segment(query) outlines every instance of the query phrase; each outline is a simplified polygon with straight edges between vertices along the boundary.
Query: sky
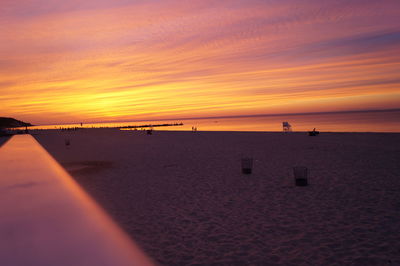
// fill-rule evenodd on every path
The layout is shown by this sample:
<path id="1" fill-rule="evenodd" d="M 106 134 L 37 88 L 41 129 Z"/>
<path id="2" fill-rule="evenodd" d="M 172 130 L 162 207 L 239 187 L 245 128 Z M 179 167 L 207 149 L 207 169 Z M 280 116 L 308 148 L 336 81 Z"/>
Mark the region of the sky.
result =
<path id="1" fill-rule="evenodd" d="M 205 0 L 67 0 L 0 0 L 0 116 L 12 117 L 36 124 L 164 119 L 194 117 L 363 110 L 400 108 L 400 0 L 394 0 Z"/>

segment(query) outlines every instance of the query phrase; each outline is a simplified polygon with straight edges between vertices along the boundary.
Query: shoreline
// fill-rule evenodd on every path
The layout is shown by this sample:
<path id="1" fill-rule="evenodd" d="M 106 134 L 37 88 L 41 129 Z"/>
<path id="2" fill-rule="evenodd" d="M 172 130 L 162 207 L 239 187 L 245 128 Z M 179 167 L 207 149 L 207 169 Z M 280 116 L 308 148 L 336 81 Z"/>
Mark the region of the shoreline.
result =
<path id="1" fill-rule="evenodd" d="M 156 128 L 157 129 L 153 129 L 153 132 L 187 132 L 195 134 L 204 133 L 274 133 L 289 134 L 287 135 L 294 134 L 306 134 L 310 131 L 304 130 L 306 131 L 299 131 L 283 132 L 282 130 L 272 131 L 256 131 L 236 130 L 238 131 L 230 130 L 200 130 L 193 132 L 190 130 L 172 130 Z M 396 132 L 362 131 L 319 131 L 322 135 L 325 134 L 400 134 L 400 132 Z M 130 131 L 134 131 L 141 132 L 145 130 L 138 130 L 126 128 L 122 129 L 124 127 L 103 127 L 101 128 L 76 128 L 77 131 L 82 130 L 107 130 Z M 53 128 L 55 129 L 28 129 L 30 133 L 52 131 L 69 131 L 65 130 L 59 129 Z M 74 131 L 72 127 L 70 131 Z"/>

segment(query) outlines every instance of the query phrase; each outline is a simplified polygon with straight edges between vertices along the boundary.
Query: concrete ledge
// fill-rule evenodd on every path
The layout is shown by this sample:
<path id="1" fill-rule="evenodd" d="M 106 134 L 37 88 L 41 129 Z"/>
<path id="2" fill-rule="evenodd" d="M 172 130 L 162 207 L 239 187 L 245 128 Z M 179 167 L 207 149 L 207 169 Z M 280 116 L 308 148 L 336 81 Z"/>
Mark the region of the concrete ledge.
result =
<path id="1" fill-rule="evenodd" d="M 15 135 L 0 148 L 0 265 L 36 265 L 40 266 L 51 265 L 108 265 L 112 266 L 125 265 L 150 265 L 154 264 L 80 187 L 75 182 L 69 175 L 41 146 L 31 135 Z"/>

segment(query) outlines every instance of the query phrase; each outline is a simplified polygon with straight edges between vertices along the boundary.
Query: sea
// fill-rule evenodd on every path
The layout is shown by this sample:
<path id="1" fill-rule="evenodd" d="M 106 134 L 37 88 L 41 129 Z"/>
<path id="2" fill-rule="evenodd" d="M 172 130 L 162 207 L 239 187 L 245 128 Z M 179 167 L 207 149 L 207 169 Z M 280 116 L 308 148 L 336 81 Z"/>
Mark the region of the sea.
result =
<path id="1" fill-rule="evenodd" d="M 186 118 L 182 119 L 137 121 L 115 122 L 58 124 L 48 125 L 38 125 L 29 128 L 32 129 L 50 129 L 83 128 L 117 128 L 131 126 L 137 126 L 137 130 L 144 129 L 148 129 L 150 125 L 154 125 L 153 130 L 191 131 L 194 127 L 199 131 L 255 131 L 278 132 L 283 130 L 283 122 L 288 122 L 292 131 L 297 131 L 301 132 L 308 131 L 315 129 L 322 132 L 400 132 L 400 109 L 393 110 L 363 111 L 335 112 L 325 113 L 313 113 L 291 114 L 239 116 L 196 118 Z M 184 125 L 158 127 L 155 125 L 166 124 L 173 124 L 180 123 Z"/>

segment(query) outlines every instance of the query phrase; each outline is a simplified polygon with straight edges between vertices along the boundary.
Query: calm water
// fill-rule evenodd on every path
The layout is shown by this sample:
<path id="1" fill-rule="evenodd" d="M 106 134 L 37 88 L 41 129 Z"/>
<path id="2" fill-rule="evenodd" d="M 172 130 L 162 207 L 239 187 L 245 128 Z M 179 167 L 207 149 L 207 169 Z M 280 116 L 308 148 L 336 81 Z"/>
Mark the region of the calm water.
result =
<path id="1" fill-rule="evenodd" d="M 282 131 L 282 121 L 288 121 L 292 127 L 292 131 L 308 131 L 314 128 L 320 131 L 337 132 L 400 132 L 400 109 L 399 110 L 362 112 L 333 113 L 290 115 L 285 115 L 241 117 L 221 118 L 193 119 L 180 119 L 175 120 L 128 122 L 83 124 L 84 128 L 101 127 L 115 127 L 139 125 L 154 124 L 152 125 L 179 122 L 185 123 L 183 126 L 167 127 L 156 127 L 155 130 L 191 130 L 192 126 L 197 127 L 198 131 Z M 37 126 L 31 128 L 33 129 L 53 129 L 63 127 L 80 127 L 80 124 L 66 124 L 64 125 L 55 125 Z"/>

